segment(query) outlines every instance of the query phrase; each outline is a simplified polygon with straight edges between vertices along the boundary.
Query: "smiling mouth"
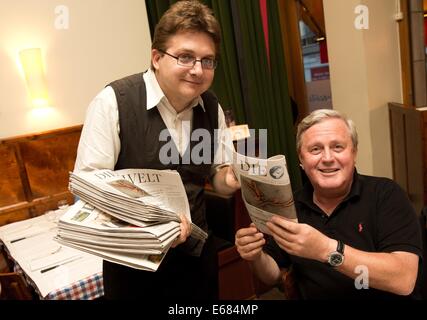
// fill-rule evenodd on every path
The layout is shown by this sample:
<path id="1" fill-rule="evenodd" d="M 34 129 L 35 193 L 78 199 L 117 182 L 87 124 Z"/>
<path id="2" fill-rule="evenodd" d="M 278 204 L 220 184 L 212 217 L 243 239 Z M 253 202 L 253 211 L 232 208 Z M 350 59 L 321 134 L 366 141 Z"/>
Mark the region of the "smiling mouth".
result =
<path id="1" fill-rule="evenodd" d="M 320 172 L 325 173 L 334 173 L 339 171 L 339 169 L 318 169 Z"/>
<path id="2" fill-rule="evenodd" d="M 196 82 L 187 80 L 183 80 L 186 82 L 190 84 L 196 85 L 200 85 L 203 83 L 199 82 Z"/>

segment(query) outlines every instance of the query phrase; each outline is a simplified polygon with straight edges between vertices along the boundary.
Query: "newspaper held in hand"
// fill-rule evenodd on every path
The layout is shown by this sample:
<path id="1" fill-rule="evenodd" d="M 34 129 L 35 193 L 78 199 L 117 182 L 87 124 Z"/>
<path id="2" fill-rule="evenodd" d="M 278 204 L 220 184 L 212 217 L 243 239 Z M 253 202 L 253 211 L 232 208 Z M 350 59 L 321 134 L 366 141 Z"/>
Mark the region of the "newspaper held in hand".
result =
<path id="1" fill-rule="evenodd" d="M 176 238 L 180 232 L 180 226 L 178 222 L 174 221 L 159 223 L 148 223 L 144 226 L 135 226 L 106 214 L 95 208 L 91 205 L 80 200 L 73 205 L 59 220 L 58 229 L 58 237 L 66 241 L 83 243 L 89 246 L 98 246 L 113 251 L 147 254 L 161 254 Z"/>
<path id="2" fill-rule="evenodd" d="M 67 246 L 96 255 L 106 260 L 134 268 L 150 271 L 156 271 L 171 245 L 180 232 L 180 227 L 178 222 L 174 221 L 158 223 L 146 223 L 145 226 L 135 226 L 108 215 L 95 208 L 91 205 L 83 201 L 79 201 L 72 205 L 67 211 L 59 220 L 58 229 L 58 233 L 55 239 L 60 243 Z"/>
<path id="3" fill-rule="evenodd" d="M 188 200 L 179 172 L 172 170 L 134 169 L 126 169 L 114 171 L 105 169 L 88 172 L 70 173 L 69 188 L 71 192 L 100 210 L 112 216 L 137 226 L 145 226 L 147 222 L 164 222 L 173 221 L 180 222 L 179 214 L 184 213 L 187 219 L 191 222 L 191 218 Z M 192 222 L 192 230 L 191 237 L 204 241 L 207 237 L 207 233 Z"/>
<path id="4" fill-rule="evenodd" d="M 284 155 L 279 155 L 266 159 L 250 157 L 240 154 L 233 150 L 228 149 L 232 154 L 232 168 L 241 185 L 242 197 L 248 212 L 251 219 L 259 230 L 264 233 L 271 234 L 266 225 L 273 215 L 278 215 L 297 223 L 297 218 L 289 176 L 286 164 L 286 159 Z"/>

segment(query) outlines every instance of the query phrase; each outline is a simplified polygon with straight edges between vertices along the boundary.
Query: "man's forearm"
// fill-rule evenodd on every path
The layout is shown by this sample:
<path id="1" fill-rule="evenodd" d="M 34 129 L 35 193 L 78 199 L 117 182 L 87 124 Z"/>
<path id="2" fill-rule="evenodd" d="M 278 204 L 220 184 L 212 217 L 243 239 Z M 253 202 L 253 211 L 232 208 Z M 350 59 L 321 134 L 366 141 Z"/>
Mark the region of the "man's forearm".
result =
<path id="1" fill-rule="evenodd" d="M 406 252 L 380 253 L 364 252 L 346 245 L 345 252 L 345 259 L 343 264 L 336 270 L 354 279 L 358 276 L 363 282 L 363 276 L 366 275 L 366 282 L 370 287 L 394 293 L 400 295 L 407 295 L 412 292 L 416 282 L 418 267 L 418 257 L 414 254 Z"/>
<path id="2" fill-rule="evenodd" d="M 252 270 L 257 277 L 264 283 L 268 285 L 276 285 L 280 280 L 281 276 L 281 272 L 277 264 L 272 257 L 264 252 L 262 252 L 260 257 L 256 260 L 250 261 L 250 265 Z"/>

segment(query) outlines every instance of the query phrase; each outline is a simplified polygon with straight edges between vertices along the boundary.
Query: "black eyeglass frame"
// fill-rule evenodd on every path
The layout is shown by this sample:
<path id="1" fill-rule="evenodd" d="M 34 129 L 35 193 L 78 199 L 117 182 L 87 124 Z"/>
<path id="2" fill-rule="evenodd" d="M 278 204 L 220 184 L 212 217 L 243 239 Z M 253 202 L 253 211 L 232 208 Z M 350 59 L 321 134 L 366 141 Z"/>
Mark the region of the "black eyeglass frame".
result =
<path id="1" fill-rule="evenodd" d="M 218 64 L 218 61 L 214 59 L 207 58 L 197 59 L 194 56 L 193 58 L 192 65 L 188 64 L 180 63 L 180 57 L 181 55 L 176 56 L 169 53 L 163 50 L 159 49 L 157 49 L 158 51 L 171 57 L 175 59 L 176 59 L 178 65 L 185 67 L 192 68 L 194 67 L 197 62 L 200 62 L 201 64 L 202 69 L 213 70 L 215 70 Z M 207 66 L 203 64 L 203 61 L 211 61 L 213 62 L 213 66 L 211 67 L 205 67 Z M 188 55 L 190 54 L 185 54 Z"/>

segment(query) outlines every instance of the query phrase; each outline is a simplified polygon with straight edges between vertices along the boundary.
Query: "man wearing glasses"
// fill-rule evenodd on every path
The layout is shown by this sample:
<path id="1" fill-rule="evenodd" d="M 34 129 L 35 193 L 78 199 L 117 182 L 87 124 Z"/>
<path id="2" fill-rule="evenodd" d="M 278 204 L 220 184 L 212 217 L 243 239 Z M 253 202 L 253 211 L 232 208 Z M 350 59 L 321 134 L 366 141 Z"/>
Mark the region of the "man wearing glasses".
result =
<path id="1" fill-rule="evenodd" d="M 164 14 L 156 27 L 152 45 L 151 68 L 144 73 L 136 74 L 113 82 L 98 94 L 90 105 L 81 136 L 75 167 L 75 171 L 86 171 L 106 168 L 115 170 L 129 168 L 174 169 L 180 172 L 190 204 L 192 221 L 207 232 L 207 228 L 203 190 L 206 178 L 210 178 L 215 191 L 224 194 L 231 194 L 240 187 L 229 166 L 224 164 L 218 153 L 214 153 L 215 147 L 214 130 L 226 128 L 224 114 L 215 96 L 208 90 L 212 83 L 220 45 L 220 27 L 210 9 L 197 1 L 178 1 Z M 181 232 L 156 273 L 141 271 L 105 261 L 103 270 L 105 297 L 109 299 L 210 299 L 218 299 L 218 284 L 217 255 L 211 237 L 203 244 L 188 236 L 191 232 L 188 221 L 183 217 L 181 225 Z M 191 140 L 191 133 L 198 129 L 205 129 L 211 136 L 208 148 L 212 151 L 209 161 L 200 162 L 190 156 L 190 161 L 182 161 L 196 142 Z M 160 134 L 165 128 L 169 131 L 174 147 L 179 154 L 179 161 L 167 163 L 161 157 L 160 149 L 168 142 L 160 140 Z"/>

